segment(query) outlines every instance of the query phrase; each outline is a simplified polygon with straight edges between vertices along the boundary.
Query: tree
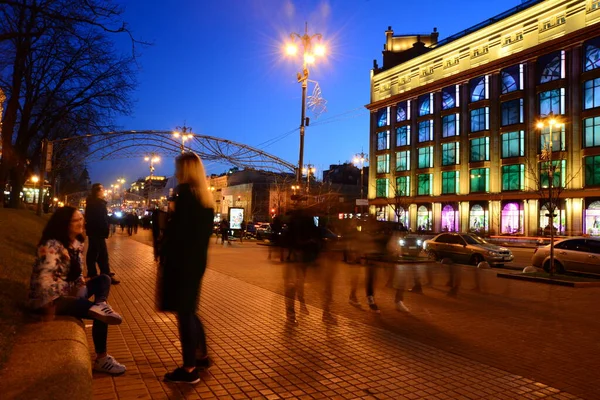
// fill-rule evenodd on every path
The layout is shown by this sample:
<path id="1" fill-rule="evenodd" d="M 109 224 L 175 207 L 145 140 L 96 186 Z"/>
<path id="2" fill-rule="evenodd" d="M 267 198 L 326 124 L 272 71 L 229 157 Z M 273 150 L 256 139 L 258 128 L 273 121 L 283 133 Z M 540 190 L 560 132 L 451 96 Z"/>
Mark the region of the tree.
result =
<path id="1" fill-rule="evenodd" d="M 136 85 L 134 76 L 135 56 L 135 44 L 140 43 L 133 38 L 127 26 L 121 19 L 122 9 L 108 1 L 96 0 L 0 0 L 0 50 L 5 56 L 0 67 L 0 85 L 7 98 L 3 121 L 2 144 L 3 155 L 0 164 L 0 187 L 4 188 L 9 177 L 12 186 L 11 206 L 17 207 L 28 164 L 35 168 L 41 159 L 41 140 L 64 136 L 82 135 L 114 129 L 113 120 L 116 115 L 129 113 L 131 109 L 129 95 Z M 127 56 L 118 54 L 109 38 L 111 34 L 127 34 L 133 45 L 132 53 Z"/>

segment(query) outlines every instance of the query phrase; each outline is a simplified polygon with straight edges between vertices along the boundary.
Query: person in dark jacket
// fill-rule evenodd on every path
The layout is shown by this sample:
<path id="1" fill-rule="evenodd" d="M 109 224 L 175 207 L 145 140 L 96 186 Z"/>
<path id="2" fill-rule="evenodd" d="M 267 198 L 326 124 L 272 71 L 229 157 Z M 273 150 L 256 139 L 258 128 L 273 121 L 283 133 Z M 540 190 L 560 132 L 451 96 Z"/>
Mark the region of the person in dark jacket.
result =
<path id="1" fill-rule="evenodd" d="M 86 200 L 85 217 L 85 227 L 89 242 L 86 258 L 86 262 L 89 278 L 97 277 L 98 273 L 96 267 L 97 262 L 101 274 L 105 274 L 111 277 L 111 284 L 118 284 L 121 282 L 113 276 L 110 270 L 109 263 L 109 257 L 105 239 L 109 238 L 109 221 L 107 209 L 107 202 L 103 199 L 104 193 L 104 189 L 101 183 L 94 183 L 92 187 L 91 193 Z"/>
<path id="2" fill-rule="evenodd" d="M 159 275 L 157 291 L 158 308 L 162 311 L 173 312 L 177 315 L 183 359 L 183 366 L 165 375 L 165 381 L 174 382 L 196 383 L 200 381 L 198 373 L 199 369 L 207 369 L 210 365 L 203 326 L 196 313 L 199 299 L 201 282 L 206 268 L 208 246 L 213 224 L 213 198 L 207 183 L 203 165 L 199 157 L 193 153 L 185 153 L 176 158 L 176 176 L 179 183 L 175 191 L 174 209 L 170 216 L 160 251 Z"/>

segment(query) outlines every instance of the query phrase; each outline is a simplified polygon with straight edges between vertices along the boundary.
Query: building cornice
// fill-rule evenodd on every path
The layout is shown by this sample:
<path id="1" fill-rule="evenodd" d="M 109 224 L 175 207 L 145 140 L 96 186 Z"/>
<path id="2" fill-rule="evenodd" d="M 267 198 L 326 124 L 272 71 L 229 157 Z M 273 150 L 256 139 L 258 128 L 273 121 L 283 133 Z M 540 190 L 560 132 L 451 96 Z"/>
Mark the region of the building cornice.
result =
<path id="1" fill-rule="evenodd" d="M 467 81 L 482 74 L 496 71 L 520 62 L 531 60 L 556 50 L 577 46 L 584 41 L 600 34 L 600 9 L 590 11 L 587 7 L 588 2 L 574 1 L 560 1 L 551 9 L 539 9 L 550 0 L 489 27 L 475 32 L 391 69 L 376 75 L 371 76 L 371 98 L 380 98 L 366 105 L 367 109 L 372 110 L 391 105 L 403 100 L 417 97 L 422 94 L 440 90 L 449 85 Z M 509 31 L 514 24 L 522 26 L 523 40 L 508 45 L 506 53 L 492 60 L 490 54 L 501 52 L 504 46 L 502 42 L 508 35 L 500 32 Z M 486 59 L 479 63 L 470 62 L 470 66 L 462 70 L 461 62 L 472 55 L 473 47 L 469 44 L 487 42 L 489 52 L 483 55 Z M 543 30 L 543 23 L 551 13 L 564 15 L 565 22 Z M 444 71 L 447 59 L 457 60 L 457 65 L 448 67 L 454 72 Z M 527 47 L 519 43 L 533 41 L 538 44 Z M 534 39 L 526 37 L 538 34 Z M 573 29 L 574 24 L 582 28 Z M 413 78 L 419 82 L 414 85 Z M 543 41 L 540 35 L 545 35 Z M 569 43 L 566 48 L 564 43 Z M 549 34 L 555 29 L 555 33 Z"/>

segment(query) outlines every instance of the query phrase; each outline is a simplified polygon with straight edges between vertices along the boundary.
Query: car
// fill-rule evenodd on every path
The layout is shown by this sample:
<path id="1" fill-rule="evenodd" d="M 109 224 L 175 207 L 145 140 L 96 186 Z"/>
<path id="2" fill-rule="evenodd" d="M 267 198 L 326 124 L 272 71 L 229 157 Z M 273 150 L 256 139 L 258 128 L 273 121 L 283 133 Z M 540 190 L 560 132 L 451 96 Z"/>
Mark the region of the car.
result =
<path id="1" fill-rule="evenodd" d="M 387 248 L 389 253 L 394 256 L 405 256 L 414 257 L 419 256 L 423 249 L 423 238 L 419 236 L 400 231 L 392 235 L 388 243 Z"/>
<path id="2" fill-rule="evenodd" d="M 575 237 L 559 240 L 554 245 L 554 263 L 556 272 L 561 273 L 568 271 L 595 273 L 600 273 L 600 238 L 584 237 Z M 532 265 L 539 268 L 543 268 L 546 272 L 550 272 L 550 245 L 546 245 L 535 249 L 532 259 Z"/>
<path id="3" fill-rule="evenodd" d="M 424 241 L 424 249 L 431 258 L 436 260 L 448 258 L 455 262 L 469 264 L 478 265 L 480 262 L 485 261 L 492 265 L 500 266 L 508 262 L 512 262 L 514 257 L 510 249 L 492 244 L 487 242 L 483 239 L 471 233 L 442 233 L 429 240 Z"/>

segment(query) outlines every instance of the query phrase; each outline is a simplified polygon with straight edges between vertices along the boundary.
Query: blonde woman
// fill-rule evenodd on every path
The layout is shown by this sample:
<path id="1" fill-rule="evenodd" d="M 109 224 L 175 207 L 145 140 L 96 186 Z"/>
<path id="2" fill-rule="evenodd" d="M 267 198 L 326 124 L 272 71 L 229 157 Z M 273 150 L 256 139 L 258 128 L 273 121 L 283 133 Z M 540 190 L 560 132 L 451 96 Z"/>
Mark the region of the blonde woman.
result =
<path id="1" fill-rule="evenodd" d="M 176 168 L 175 175 L 179 184 L 175 190 L 174 208 L 167 226 L 163 244 L 160 250 L 160 261 L 158 288 L 158 304 L 161 311 L 173 312 L 177 314 L 183 359 L 183 366 L 165 375 L 165 380 L 170 382 L 195 383 L 200 381 L 198 370 L 207 369 L 210 365 L 203 326 L 196 313 L 199 301 L 200 287 L 207 263 L 207 250 L 213 227 L 213 198 L 207 183 L 205 171 L 200 159 L 195 153 L 185 153 L 176 158 L 175 164 Z"/>

